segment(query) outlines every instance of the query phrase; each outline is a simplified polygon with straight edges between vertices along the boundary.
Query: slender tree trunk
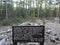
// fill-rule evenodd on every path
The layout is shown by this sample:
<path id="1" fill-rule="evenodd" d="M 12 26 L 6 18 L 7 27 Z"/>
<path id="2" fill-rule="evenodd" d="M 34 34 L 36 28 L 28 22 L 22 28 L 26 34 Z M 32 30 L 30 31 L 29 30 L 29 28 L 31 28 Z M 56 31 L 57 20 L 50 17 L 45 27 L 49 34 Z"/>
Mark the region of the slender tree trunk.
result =
<path id="1" fill-rule="evenodd" d="M 5 1 L 6 9 L 6 21 L 8 18 L 8 6 L 7 8 L 8 4 L 7 6 L 7 1 Z"/>
<path id="2" fill-rule="evenodd" d="M 30 20 L 31 15 L 32 16 L 31 8 L 32 10 L 31 5 L 31 1 L 33 0 L 29 0 L 28 3 L 28 7 L 29 7 L 28 11 L 29 15 L 28 13 L 29 17 L 28 15 L 29 18 L 29 22 Z"/>
<path id="3" fill-rule="evenodd" d="M 49 4 L 50 16 L 52 16 L 51 4 L 52 4 L 51 0 L 49 0 Z"/>
<path id="4" fill-rule="evenodd" d="M 60 3 L 59 4 L 59 24 L 60 22 Z M 60 2 L 60 0 L 58 1 Z"/>
<path id="5" fill-rule="evenodd" d="M 33 14 L 35 18 L 35 16 L 34 5 L 34 0 L 33 1 Z"/>
<path id="6" fill-rule="evenodd" d="M 25 0 L 26 2 L 26 21 L 27 19 L 27 0 Z"/>
<path id="7" fill-rule="evenodd" d="M 38 12 L 37 16 L 39 20 L 39 1 L 37 0 L 37 5 L 38 11 L 36 12 Z"/>

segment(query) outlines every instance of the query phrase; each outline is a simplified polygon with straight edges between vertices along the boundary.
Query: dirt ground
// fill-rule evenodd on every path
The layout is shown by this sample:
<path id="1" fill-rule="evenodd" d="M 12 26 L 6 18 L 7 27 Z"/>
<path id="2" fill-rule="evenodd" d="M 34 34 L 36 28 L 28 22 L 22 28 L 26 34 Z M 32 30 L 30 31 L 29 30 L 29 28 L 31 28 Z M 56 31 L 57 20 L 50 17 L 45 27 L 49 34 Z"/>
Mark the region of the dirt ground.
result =
<path id="1" fill-rule="evenodd" d="M 60 36 L 60 24 L 59 23 L 55 21 L 55 22 L 48 20 L 44 19 L 45 23 L 45 32 L 48 32 L 46 31 L 51 30 L 52 31 L 52 35 L 55 34 L 57 34 L 59 38 Z M 10 26 L 4 26 L 0 27 L 0 33 L 4 31 L 6 31 L 11 28 L 13 27 Z M 47 45 L 60 45 L 58 42 L 58 44 L 56 43 L 51 43 L 53 42 L 49 41 L 50 39 L 47 40 L 47 42 L 46 40 L 44 44 Z M 37 18 L 36 23 L 40 23 L 38 24 L 43 25 L 43 20 L 38 19 Z M 20 24 L 19 23 L 19 25 L 20 25 Z"/>

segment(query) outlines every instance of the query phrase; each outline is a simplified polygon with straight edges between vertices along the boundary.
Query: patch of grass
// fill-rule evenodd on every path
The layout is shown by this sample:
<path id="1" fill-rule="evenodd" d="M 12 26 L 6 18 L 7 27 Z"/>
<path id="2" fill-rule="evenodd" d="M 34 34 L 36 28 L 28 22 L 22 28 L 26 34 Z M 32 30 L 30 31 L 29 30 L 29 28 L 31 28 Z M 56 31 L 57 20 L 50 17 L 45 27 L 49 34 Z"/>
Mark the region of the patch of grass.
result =
<path id="1" fill-rule="evenodd" d="M 22 23 L 26 21 L 26 19 L 19 17 L 18 16 L 15 20 L 14 18 L 15 22 L 16 23 Z"/>
<path id="2" fill-rule="evenodd" d="M 33 16 L 29 17 L 29 19 L 31 22 L 35 22 L 36 21 L 36 17 L 31 17 Z"/>
<path id="3" fill-rule="evenodd" d="M 6 19 L 8 20 L 4 19 L 0 21 L 0 25 L 5 26 L 12 25 L 12 20 Z"/>
<path id="4" fill-rule="evenodd" d="M 8 20 L 4 19 L 0 21 L 0 25 L 5 26 L 10 26 L 17 23 L 22 23 L 26 21 L 24 18 L 22 18 L 18 17 L 20 18 L 10 19 L 6 19 Z"/>

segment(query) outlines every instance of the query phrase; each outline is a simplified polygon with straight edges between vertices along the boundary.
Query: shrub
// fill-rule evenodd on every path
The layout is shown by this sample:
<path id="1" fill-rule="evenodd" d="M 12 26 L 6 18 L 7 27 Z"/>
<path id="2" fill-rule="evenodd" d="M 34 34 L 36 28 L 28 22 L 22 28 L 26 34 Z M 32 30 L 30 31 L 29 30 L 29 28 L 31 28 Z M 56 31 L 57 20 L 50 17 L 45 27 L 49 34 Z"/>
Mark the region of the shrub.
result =
<path id="1" fill-rule="evenodd" d="M 12 25 L 12 20 L 7 19 L 9 20 L 4 19 L 0 21 L 0 25 L 1 25 L 5 26 Z"/>
<path id="2" fill-rule="evenodd" d="M 24 18 L 18 17 L 15 19 L 15 23 L 22 23 L 26 21 Z"/>
<path id="3" fill-rule="evenodd" d="M 31 22 L 35 22 L 36 21 L 36 17 L 34 17 L 30 16 L 29 19 Z"/>
<path id="4" fill-rule="evenodd" d="M 0 21 L 0 25 L 5 26 L 10 26 L 17 23 L 22 23 L 26 21 L 24 18 L 18 17 L 19 18 L 11 19 L 6 19 L 8 20 L 4 19 Z"/>

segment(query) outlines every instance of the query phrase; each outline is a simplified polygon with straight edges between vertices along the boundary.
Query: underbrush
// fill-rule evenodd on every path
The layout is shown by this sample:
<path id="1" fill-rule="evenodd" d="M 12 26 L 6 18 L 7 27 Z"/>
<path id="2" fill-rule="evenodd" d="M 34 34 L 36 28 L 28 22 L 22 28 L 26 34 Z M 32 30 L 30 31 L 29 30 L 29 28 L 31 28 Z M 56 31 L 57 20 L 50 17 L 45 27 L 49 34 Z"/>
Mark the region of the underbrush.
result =
<path id="1" fill-rule="evenodd" d="M 18 17 L 20 18 L 10 19 L 6 19 L 8 20 L 4 19 L 0 21 L 0 25 L 5 26 L 10 26 L 17 23 L 22 23 L 26 21 L 24 18 L 22 18 Z"/>

